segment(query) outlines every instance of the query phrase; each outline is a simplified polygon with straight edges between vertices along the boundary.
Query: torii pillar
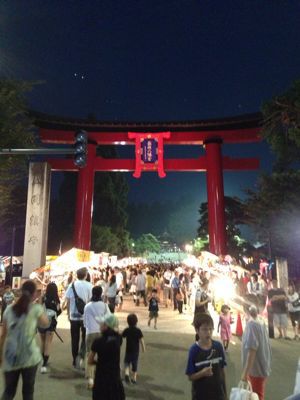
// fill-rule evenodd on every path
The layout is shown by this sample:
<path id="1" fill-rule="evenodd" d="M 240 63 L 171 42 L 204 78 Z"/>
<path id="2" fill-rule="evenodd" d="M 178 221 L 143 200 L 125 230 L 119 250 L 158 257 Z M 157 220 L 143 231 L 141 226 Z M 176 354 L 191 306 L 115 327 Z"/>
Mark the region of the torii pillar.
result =
<path id="1" fill-rule="evenodd" d="M 206 139 L 205 144 L 207 168 L 206 174 L 207 180 L 208 219 L 209 245 L 210 252 L 217 255 L 225 255 L 227 252 L 226 237 L 225 214 L 224 194 L 223 175 L 222 155 L 221 148 L 223 139 L 217 138 Z"/>

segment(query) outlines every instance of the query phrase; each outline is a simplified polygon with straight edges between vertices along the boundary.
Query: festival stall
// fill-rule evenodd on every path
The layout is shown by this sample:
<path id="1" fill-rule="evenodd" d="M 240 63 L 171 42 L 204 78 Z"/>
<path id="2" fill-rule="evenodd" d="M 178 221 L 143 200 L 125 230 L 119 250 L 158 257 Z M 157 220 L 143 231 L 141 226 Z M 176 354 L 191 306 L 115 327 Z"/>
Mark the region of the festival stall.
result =
<path id="1" fill-rule="evenodd" d="M 36 280 L 40 285 L 44 286 L 51 281 L 55 281 L 59 288 L 60 292 L 64 290 L 68 284 L 68 278 L 73 275 L 75 275 L 77 270 L 86 266 L 92 280 L 96 280 L 97 276 L 109 265 L 110 258 L 108 253 L 104 253 L 97 254 L 91 251 L 88 258 L 86 260 L 81 257 L 78 250 L 73 248 L 59 256 L 47 256 L 45 265 L 36 269 L 30 274 L 30 278 Z"/>
<path id="2" fill-rule="evenodd" d="M 82 252 L 76 248 L 72 248 L 60 256 L 47 256 L 45 265 L 36 269 L 31 273 L 30 278 L 35 280 L 42 287 L 46 286 L 48 282 L 54 281 L 58 286 L 61 293 L 68 286 L 69 278 L 76 275 L 76 271 L 81 268 L 86 267 L 90 275 L 90 278 L 93 283 L 99 279 L 107 267 L 112 268 L 116 267 L 125 268 L 130 265 L 135 265 L 145 263 L 145 259 L 128 257 L 126 258 L 120 259 L 116 256 L 105 252 L 97 253 L 90 251 L 88 257 L 82 257 Z"/>

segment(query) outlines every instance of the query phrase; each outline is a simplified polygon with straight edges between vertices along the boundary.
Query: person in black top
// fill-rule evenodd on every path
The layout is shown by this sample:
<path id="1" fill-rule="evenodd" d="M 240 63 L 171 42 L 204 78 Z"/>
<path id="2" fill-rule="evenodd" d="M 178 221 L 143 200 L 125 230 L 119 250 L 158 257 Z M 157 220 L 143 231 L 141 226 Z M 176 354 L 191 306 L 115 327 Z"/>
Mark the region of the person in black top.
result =
<path id="1" fill-rule="evenodd" d="M 131 364 L 132 370 L 132 377 L 131 382 L 136 385 L 137 373 L 137 369 L 139 353 L 139 347 L 141 343 L 143 352 L 145 352 L 145 346 L 143 338 L 143 334 L 141 330 L 137 327 L 138 319 L 136 314 L 129 314 L 127 318 L 128 328 L 125 329 L 122 334 L 122 338 L 126 338 L 126 349 L 124 361 L 125 377 L 125 382 L 130 383 L 129 369 Z"/>
<path id="2" fill-rule="evenodd" d="M 120 349 L 122 342 L 122 338 L 117 331 L 118 327 L 118 322 L 117 318 L 114 314 L 110 314 L 101 321 L 100 328 L 102 335 L 101 337 L 96 339 L 92 344 L 88 359 L 88 365 L 96 365 L 96 369 L 93 390 L 93 400 L 125 400 L 125 393 L 120 374 Z M 97 354 L 97 361 L 95 361 L 95 357 Z"/>
<path id="3" fill-rule="evenodd" d="M 158 316 L 159 306 L 158 307 L 159 300 L 156 289 L 152 289 L 152 294 L 149 300 L 149 309 L 148 307 L 149 313 L 148 326 L 150 326 L 151 320 L 154 319 L 154 329 L 157 329 L 157 320 Z"/>
<path id="4" fill-rule="evenodd" d="M 38 328 L 40 334 L 41 342 L 41 352 L 43 357 L 43 361 L 41 369 L 41 373 L 47 373 L 47 366 L 49 358 L 51 344 L 53 339 L 53 335 L 56 328 L 57 322 L 57 316 L 61 314 L 60 299 L 59 301 L 58 290 L 57 286 L 53 281 L 47 285 L 45 294 L 42 299 L 42 303 L 45 307 L 47 316 L 48 316 L 50 325 L 47 329 Z"/>

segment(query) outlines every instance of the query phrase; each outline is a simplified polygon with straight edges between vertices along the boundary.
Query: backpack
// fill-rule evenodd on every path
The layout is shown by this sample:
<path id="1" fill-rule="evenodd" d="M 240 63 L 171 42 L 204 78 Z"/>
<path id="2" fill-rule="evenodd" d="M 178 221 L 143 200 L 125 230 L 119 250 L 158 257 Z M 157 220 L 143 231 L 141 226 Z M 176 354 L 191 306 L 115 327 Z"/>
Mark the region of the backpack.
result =
<path id="1" fill-rule="evenodd" d="M 298 308 L 300 305 L 300 297 L 298 293 L 298 298 L 294 301 L 291 303 L 294 308 Z"/>
<path id="2" fill-rule="evenodd" d="M 74 283 L 73 282 L 72 287 L 75 299 L 75 304 L 77 309 L 79 313 L 79 314 L 83 315 L 84 313 L 84 308 L 86 304 L 83 299 L 79 297 L 75 289 Z"/>
<path id="3" fill-rule="evenodd" d="M 47 308 L 46 304 L 47 300 L 46 295 L 43 299 L 43 303 L 44 311 L 48 318 L 49 324 L 49 328 L 55 329 L 57 324 L 57 319 L 58 313 L 52 309 L 51 308 Z"/>
<path id="4" fill-rule="evenodd" d="M 57 325 L 57 314 L 54 310 L 44 307 L 45 314 L 47 315 L 49 323 L 49 328 L 55 329 Z"/>

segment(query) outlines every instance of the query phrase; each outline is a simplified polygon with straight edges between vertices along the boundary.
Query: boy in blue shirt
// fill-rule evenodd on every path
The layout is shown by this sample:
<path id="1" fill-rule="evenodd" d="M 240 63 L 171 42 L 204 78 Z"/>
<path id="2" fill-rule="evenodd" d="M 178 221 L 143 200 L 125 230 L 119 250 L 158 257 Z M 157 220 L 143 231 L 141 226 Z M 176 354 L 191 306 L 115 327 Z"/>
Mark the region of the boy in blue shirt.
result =
<path id="1" fill-rule="evenodd" d="M 188 361 L 186 369 L 186 373 L 192 383 L 192 400 L 227 400 L 224 368 L 226 364 L 225 356 L 223 347 L 221 343 L 212 339 L 213 327 L 214 329 L 213 321 L 210 315 L 206 314 L 198 314 L 195 318 L 194 325 L 196 333 L 197 342 L 191 346 L 188 357 Z"/>

